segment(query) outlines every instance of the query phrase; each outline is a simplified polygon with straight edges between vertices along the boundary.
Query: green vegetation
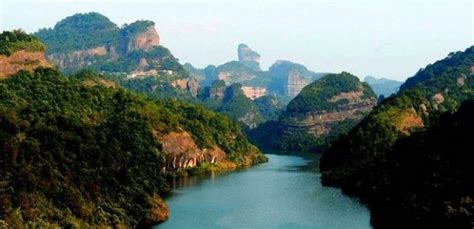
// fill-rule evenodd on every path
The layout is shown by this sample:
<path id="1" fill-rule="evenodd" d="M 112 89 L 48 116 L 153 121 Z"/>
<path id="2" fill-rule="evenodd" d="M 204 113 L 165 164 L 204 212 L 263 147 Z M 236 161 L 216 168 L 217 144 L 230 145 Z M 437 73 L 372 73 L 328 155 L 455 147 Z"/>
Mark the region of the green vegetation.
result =
<path id="1" fill-rule="evenodd" d="M 178 59 L 174 57 L 168 49 L 162 46 L 154 47 L 153 49 L 145 51 L 141 50 L 128 50 L 128 43 L 140 33 L 145 31 L 150 26 L 154 26 L 154 22 L 144 20 L 138 21 L 120 28 L 106 17 L 100 14 L 92 12 L 93 13 L 77 14 L 66 18 L 57 23 L 54 28 L 42 29 L 34 34 L 48 47 L 45 54 L 56 54 L 54 59 L 58 59 L 66 64 L 61 70 L 66 73 L 70 74 L 75 73 L 86 67 L 98 72 L 117 73 L 129 73 L 136 70 L 143 71 L 155 70 L 159 71 L 164 70 L 169 70 L 173 71 L 173 75 L 184 79 L 188 74 L 180 64 Z M 99 55 L 84 53 L 78 56 L 70 56 L 69 53 L 75 51 L 84 51 L 102 46 L 106 52 Z M 70 58 L 80 58 L 83 63 L 74 62 L 70 63 Z M 147 64 L 144 66 L 139 66 L 141 59 L 145 59 Z"/>
<path id="2" fill-rule="evenodd" d="M 398 227 L 400 222 L 412 222 L 407 224 L 412 226 L 451 227 L 467 228 L 473 225 L 472 170 L 467 170 L 462 161 L 472 161 L 467 138 L 472 130 L 472 121 L 465 117 L 472 117 L 472 102 L 467 103 L 458 113 L 452 115 L 459 107 L 462 102 L 474 98 L 471 69 L 474 64 L 474 46 L 465 51 L 452 54 L 445 59 L 428 66 L 406 82 L 399 93 L 386 99 L 380 104 L 362 121 L 346 135 L 333 142 L 321 159 L 322 180 L 324 184 L 339 186 L 346 192 L 359 196 L 374 208 L 374 221 L 384 227 Z M 434 94 L 443 98 L 442 100 L 433 98 Z M 387 216 L 392 214 L 394 218 L 390 220 Z M 394 211 L 387 214 L 386 210 Z"/>
<path id="3" fill-rule="evenodd" d="M 5 55 L 9 56 L 15 52 L 23 50 L 29 52 L 41 52 L 45 50 L 45 46 L 35 37 L 31 36 L 20 30 L 15 30 L 11 32 L 9 31 L 5 31 L 0 34 L 0 55 Z"/>
<path id="4" fill-rule="evenodd" d="M 237 123 L 201 107 L 176 101 L 153 101 L 121 89 L 110 89 L 99 84 L 95 86 L 84 86 L 83 81 L 98 77 L 87 71 L 72 77 L 65 77 L 55 70 L 39 68 L 33 73 L 21 72 L 0 83 L 0 159 L 2 167 L 0 174 L 0 222 L 14 228 L 31 227 L 67 227 L 84 228 L 110 226 L 130 226 L 140 224 L 155 223 L 166 219 L 167 209 L 159 196 L 170 191 L 164 172 L 165 158 L 156 136 L 175 131 L 188 131 L 199 147 L 217 146 L 225 151 L 229 160 L 241 166 L 252 155 L 255 164 L 266 159 L 254 146 L 249 144 Z"/>
<path id="5" fill-rule="evenodd" d="M 331 102 L 330 99 L 335 96 L 343 92 L 348 92 L 363 91 L 362 99 L 371 97 L 376 98 L 375 94 L 369 86 L 365 83 L 361 83 L 357 77 L 345 72 L 338 74 L 329 74 L 314 82 L 306 86 L 287 106 L 287 112 L 300 113 L 318 111 L 330 111 L 337 110 L 338 106 L 348 101 L 344 100 L 340 100 L 336 102 Z"/>
<path id="6" fill-rule="evenodd" d="M 206 68 L 202 69 L 197 69 L 189 63 L 184 63 L 183 67 L 190 75 L 191 76 L 197 79 L 202 87 L 207 87 L 211 85 L 215 80 L 218 80 L 216 69 L 216 66 L 212 65 L 208 65 Z"/>
<path id="7" fill-rule="evenodd" d="M 263 122 L 263 120 L 259 112 L 258 106 L 250 99 L 246 97 L 241 89 L 242 85 L 237 83 L 233 84 L 228 87 L 225 86 L 225 82 L 221 80 L 217 80 L 212 83 L 211 87 L 207 87 L 201 95 L 199 99 L 201 100 L 203 105 L 213 110 L 226 115 L 231 118 L 240 122 L 246 127 L 252 128 Z M 217 93 L 223 93 L 223 97 L 217 97 Z"/>
<path id="8" fill-rule="evenodd" d="M 279 117 L 286 107 L 284 102 L 278 97 L 270 95 L 266 95 L 259 98 L 258 98 L 254 101 L 258 108 L 260 113 L 261 114 L 263 119 L 267 121 L 274 120 L 272 121 L 278 120 Z"/>
<path id="9" fill-rule="evenodd" d="M 463 51 L 453 52 L 449 54 L 447 58 L 440 60 L 421 69 L 412 77 L 408 78 L 404 84 L 399 88 L 402 90 L 408 89 L 417 86 L 422 86 L 429 92 L 437 91 L 441 88 L 450 88 L 456 85 L 456 79 L 461 76 L 467 76 L 471 74 L 471 67 L 474 60 L 474 46 L 472 46 Z"/>
<path id="10" fill-rule="evenodd" d="M 356 125 L 361 118 L 366 115 L 362 113 L 355 113 L 353 118 L 347 118 L 341 121 L 331 123 L 329 127 L 325 126 L 324 128 L 329 128 L 329 132 L 318 137 L 310 133 L 309 129 L 305 127 L 299 127 L 291 124 L 296 119 L 301 119 L 305 118 L 307 112 L 338 112 L 339 108 L 350 101 L 343 99 L 336 101 L 330 101 L 332 97 L 338 95 L 343 92 L 349 92 L 362 91 L 361 99 L 370 99 L 375 100 L 375 95 L 370 87 L 366 84 L 359 81 L 358 78 L 348 73 L 343 73 L 339 74 L 329 74 L 306 86 L 288 105 L 285 111 L 281 112 L 278 119 L 272 119 L 277 121 L 268 122 L 259 126 L 255 129 L 246 132 L 253 143 L 263 148 L 268 148 L 274 150 L 278 150 L 298 152 L 320 152 L 333 140 L 337 139 L 339 135 L 347 133 L 350 129 Z M 268 115 L 266 120 L 272 120 Z M 257 104 L 262 103 L 257 100 Z M 260 113 L 265 114 L 265 112 Z"/>
<path id="11" fill-rule="evenodd" d="M 130 24 L 129 25 L 125 24 L 121 30 L 121 36 L 123 37 L 127 37 L 134 36 L 138 34 L 146 31 L 150 26 L 154 26 L 156 24 L 152 21 L 146 20 L 139 20 L 141 21 L 137 21 Z"/>
<path id="12" fill-rule="evenodd" d="M 113 23 L 106 17 L 100 14 L 93 12 L 89 13 L 77 14 L 66 18 L 58 22 L 53 29 L 49 28 L 40 30 L 34 34 L 37 37 L 48 47 L 47 54 L 68 52 L 70 51 L 83 50 L 100 46 L 117 46 L 119 37 L 119 29 L 117 25 Z"/>

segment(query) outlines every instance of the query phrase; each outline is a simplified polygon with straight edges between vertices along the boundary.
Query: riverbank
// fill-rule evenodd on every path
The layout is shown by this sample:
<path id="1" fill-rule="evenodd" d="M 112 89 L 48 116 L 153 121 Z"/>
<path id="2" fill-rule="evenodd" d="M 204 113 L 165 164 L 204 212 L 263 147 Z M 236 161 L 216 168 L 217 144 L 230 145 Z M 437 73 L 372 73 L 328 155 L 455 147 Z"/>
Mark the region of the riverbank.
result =
<path id="1" fill-rule="evenodd" d="M 170 219 L 159 225 L 159 228 L 212 228 L 219 227 L 270 228 L 286 227 L 337 228 L 370 228 L 370 217 L 368 209 L 355 200 L 346 196 L 338 189 L 320 186 L 320 175 L 315 164 L 318 160 L 317 155 L 305 154 L 295 156 L 266 154 L 269 159 L 268 163 L 259 164 L 249 168 L 237 169 L 231 172 L 217 172 L 201 175 L 177 178 L 173 180 L 173 194 L 165 198 L 170 209 Z"/>

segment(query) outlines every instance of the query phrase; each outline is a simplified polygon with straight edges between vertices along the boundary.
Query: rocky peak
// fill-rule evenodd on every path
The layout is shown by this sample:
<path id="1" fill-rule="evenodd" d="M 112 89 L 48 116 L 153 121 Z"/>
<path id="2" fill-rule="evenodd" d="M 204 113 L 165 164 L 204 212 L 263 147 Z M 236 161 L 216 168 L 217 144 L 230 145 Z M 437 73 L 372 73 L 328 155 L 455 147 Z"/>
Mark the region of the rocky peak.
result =
<path id="1" fill-rule="evenodd" d="M 160 38 L 156 29 L 155 28 L 155 23 L 151 21 L 145 21 L 141 20 L 143 21 L 138 21 L 133 23 L 129 25 L 125 25 L 121 30 L 121 44 L 123 53 L 128 53 L 136 50 L 149 51 L 156 47 L 160 45 Z"/>
<path id="2" fill-rule="evenodd" d="M 239 62 L 240 62 L 255 70 L 260 70 L 260 54 L 253 50 L 248 46 L 245 44 L 239 44 L 238 49 L 238 56 Z"/>

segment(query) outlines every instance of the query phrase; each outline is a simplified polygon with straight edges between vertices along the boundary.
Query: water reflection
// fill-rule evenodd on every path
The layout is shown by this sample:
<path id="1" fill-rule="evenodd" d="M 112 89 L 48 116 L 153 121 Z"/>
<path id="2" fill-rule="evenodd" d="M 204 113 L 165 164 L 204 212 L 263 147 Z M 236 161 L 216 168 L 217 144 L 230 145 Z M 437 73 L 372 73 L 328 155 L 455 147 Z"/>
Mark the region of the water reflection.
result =
<path id="1" fill-rule="evenodd" d="M 161 228 L 249 228 L 366 228 L 370 228 L 368 210 L 356 201 L 342 194 L 339 189 L 322 187 L 320 183 L 320 175 L 317 170 L 317 163 L 318 157 L 314 155 L 289 156 L 277 155 L 268 155 L 270 162 L 249 168 L 230 172 L 180 178 L 173 180 L 174 194 L 166 199 L 170 209 L 170 219 L 158 227 Z"/>

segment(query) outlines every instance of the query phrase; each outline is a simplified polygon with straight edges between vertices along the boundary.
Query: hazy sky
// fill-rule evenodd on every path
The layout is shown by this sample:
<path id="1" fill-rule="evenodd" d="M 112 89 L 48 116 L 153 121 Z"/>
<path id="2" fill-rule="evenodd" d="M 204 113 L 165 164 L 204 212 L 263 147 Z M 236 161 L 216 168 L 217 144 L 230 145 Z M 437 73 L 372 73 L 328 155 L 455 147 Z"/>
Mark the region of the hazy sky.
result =
<path id="1" fill-rule="evenodd" d="M 263 69 L 267 68 L 277 60 L 282 59 L 298 62 L 317 72 L 333 72 L 348 71 L 362 77 L 369 75 L 398 79 L 404 79 L 414 74 L 420 68 L 434 61 L 445 57 L 451 51 L 463 50 L 474 43 L 474 3 L 469 0 L 424 0 L 384 1 L 380 0 L 304 1 L 254 1 L 250 0 L 230 1 L 217 0 L 195 1 L 118 1 L 30 0 L 0 0 L 0 31 L 21 28 L 29 32 L 34 32 L 43 27 L 52 27 L 57 21 L 73 14 L 94 11 L 103 14 L 119 25 L 141 19 L 153 20 L 159 32 L 162 45 L 167 46 L 182 63 L 189 62 L 198 67 L 203 67 L 209 64 L 217 65 L 237 58 L 236 48 L 239 43 L 245 43 L 261 54 Z"/>

